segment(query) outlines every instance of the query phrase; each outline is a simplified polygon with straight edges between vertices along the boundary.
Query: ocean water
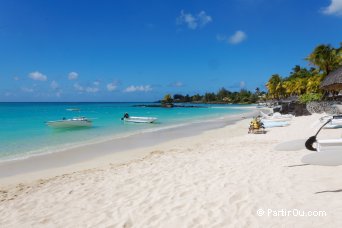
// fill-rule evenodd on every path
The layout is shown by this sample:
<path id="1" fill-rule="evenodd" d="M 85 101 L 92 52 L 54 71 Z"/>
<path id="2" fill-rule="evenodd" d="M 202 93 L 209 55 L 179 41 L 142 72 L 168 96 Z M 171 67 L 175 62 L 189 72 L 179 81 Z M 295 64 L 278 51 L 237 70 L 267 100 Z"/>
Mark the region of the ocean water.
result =
<path id="1" fill-rule="evenodd" d="M 0 160 L 6 160 L 19 159 L 38 154 L 55 152 L 82 145 L 89 143 L 99 142 L 115 138 L 124 137 L 129 135 L 147 131 L 156 130 L 187 124 L 193 122 L 216 118 L 226 115 L 238 114 L 246 111 L 246 109 L 239 109 L 240 105 L 199 105 L 204 108 L 173 108 L 169 109 L 163 108 L 139 107 L 133 106 L 141 103 L 0 103 L 0 118 L 3 122 L 0 126 Z M 89 128 L 69 129 L 56 129 L 49 127 L 45 124 L 46 121 L 62 119 L 64 117 L 71 118 L 77 116 L 85 116 L 93 120 L 93 127 Z M 150 116 L 159 118 L 156 123 L 148 124 L 124 123 L 121 118 L 126 111 L 132 116 Z M 79 108 L 79 112 L 67 111 L 71 108 Z"/>

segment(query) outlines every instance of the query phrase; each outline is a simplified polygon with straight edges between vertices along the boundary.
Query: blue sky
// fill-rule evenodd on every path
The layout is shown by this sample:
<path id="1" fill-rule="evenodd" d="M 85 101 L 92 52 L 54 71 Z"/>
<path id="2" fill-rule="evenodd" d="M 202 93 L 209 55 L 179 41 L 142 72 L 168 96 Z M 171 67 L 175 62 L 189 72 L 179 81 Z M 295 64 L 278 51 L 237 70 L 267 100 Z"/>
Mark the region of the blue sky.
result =
<path id="1" fill-rule="evenodd" d="M 152 0 L 74 1 L 0 0 L 0 101 L 152 101 L 160 99 L 166 93 L 176 93 L 191 94 L 217 91 L 221 86 L 231 90 L 263 88 L 270 75 L 277 73 L 286 76 L 296 64 L 307 65 L 304 59 L 317 45 L 322 43 L 338 46 L 342 36 L 342 0 L 211 0 L 174 0 L 170 1 Z"/>

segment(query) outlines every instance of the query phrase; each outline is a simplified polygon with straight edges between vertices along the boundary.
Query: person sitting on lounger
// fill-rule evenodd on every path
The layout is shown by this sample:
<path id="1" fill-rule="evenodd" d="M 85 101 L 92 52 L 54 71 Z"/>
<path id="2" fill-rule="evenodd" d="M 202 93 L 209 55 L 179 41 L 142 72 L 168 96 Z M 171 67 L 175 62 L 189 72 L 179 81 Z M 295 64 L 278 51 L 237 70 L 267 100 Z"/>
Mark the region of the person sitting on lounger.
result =
<path id="1" fill-rule="evenodd" d="M 257 117 L 255 118 L 251 121 L 248 133 L 259 133 L 264 132 L 264 128 L 263 124 L 260 119 L 261 118 Z"/>

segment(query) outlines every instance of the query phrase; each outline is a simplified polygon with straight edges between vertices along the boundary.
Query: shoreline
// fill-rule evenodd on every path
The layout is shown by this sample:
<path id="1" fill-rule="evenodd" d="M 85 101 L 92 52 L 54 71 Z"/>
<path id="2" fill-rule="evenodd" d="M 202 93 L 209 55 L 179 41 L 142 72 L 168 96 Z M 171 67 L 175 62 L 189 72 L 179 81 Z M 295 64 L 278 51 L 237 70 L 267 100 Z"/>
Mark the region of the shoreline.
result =
<path id="1" fill-rule="evenodd" d="M 25 181 L 26 177 L 36 179 L 49 177 L 88 168 L 93 168 L 100 165 L 104 165 L 109 162 L 106 158 L 110 157 L 112 163 L 119 164 L 145 156 L 149 153 L 144 153 L 148 148 L 152 148 L 164 143 L 171 142 L 180 139 L 198 135 L 204 132 L 225 127 L 231 125 L 244 118 L 248 118 L 256 115 L 261 110 L 254 107 L 245 107 L 249 110 L 240 114 L 227 115 L 210 120 L 210 119 L 196 121 L 185 125 L 175 126 L 169 128 L 136 133 L 125 137 L 117 138 L 100 142 L 92 143 L 61 151 L 43 154 L 39 154 L 22 159 L 4 161 L 0 162 L 0 186 Z"/>
<path id="2" fill-rule="evenodd" d="M 91 128 L 96 131 L 89 131 L 89 136 L 82 138 L 74 138 L 65 142 L 60 138 L 53 141 L 49 144 L 42 144 L 43 140 L 38 141 L 39 145 L 32 147 L 28 144 L 35 145 L 35 142 L 30 142 L 17 150 L 14 148 L 1 149 L 0 163 L 27 159 L 32 157 L 64 151 L 89 145 L 101 143 L 115 139 L 119 139 L 147 132 L 156 131 L 185 126 L 193 123 L 210 121 L 213 119 L 219 119 L 223 116 L 232 116 L 241 114 L 256 108 L 252 106 L 247 107 L 228 107 L 229 110 L 240 110 L 236 113 L 226 114 L 222 113 L 199 115 L 192 118 L 162 122 L 158 121 L 153 124 L 136 124 L 132 129 L 133 124 L 128 125 L 132 125 L 118 131 L 112 131 L 113 127 L 105 129 L 103 122 L 102 125 L 95 125 Z M 50 129 L 50 132 L 43 132 L 50 137 L 55 133 L 63 131 L 65 129 Z M 97 129 L 103 128 L 101 132 L 96 132 Z M 87 131 L 81 129 L 87 136 Z M 21 145 L 20 140 L 17 144 Z M 3 142 L 6 148 L 6 142 Z M 54 130 L 55 132 L 51 134 Z"/>
<path id="3" fill-rule="evenodd" d="M 61 169 L 65 174 L 54 174 L 51 170 L 43 171 L 50 176 L 39 180 L 29 176 L 17 185 L 8 185 L 0 188 L 0 208 L 4 213 L 0 214 L 0 219 L 5 227 L 40 227 L 45 226 L 72 227 L 76 225 L 94 227 L 100 226 L 113 227 L 257 227 L 312 227 L 312 223 L 319 227 L 323 226 L 336 227 L 342 226 L 341 211 L 342 207 L 337 199 L 342 184 L 336 173 L 342 172 L 342 166 L 318 166 L 303 164 L 301 158 L 312 153 L 305 149 L 303 142 L 298 143 L 298 139 L 305 139 L 315 133 L 319 126 L 312 125 L 322 115 L 313 115 L 293 118 L 290 126 L 283 128 L 272 128 L 265 134 L 246 134 L 250 119 L 243 119 L 225 127 L 208 130 L 196 135 L 174 139 L 153 146 L 131 151 L 129 155 L 137 155 L 134 159 L 115 161 L 115 154 L 104 156 L 100 160 L 85 164 L 79 170 L 69 171 L 67 166 Z M 298 210 L 302 213 L 313 211 L 324 211 L 324 216 L 272 216 L 265 214 L 261 216 L 257 213 L 259 209 L 276 211 L 283 210 Z M 340 134 L 340 130 L 326 130 L 320 137 L 332 137 Z"/>

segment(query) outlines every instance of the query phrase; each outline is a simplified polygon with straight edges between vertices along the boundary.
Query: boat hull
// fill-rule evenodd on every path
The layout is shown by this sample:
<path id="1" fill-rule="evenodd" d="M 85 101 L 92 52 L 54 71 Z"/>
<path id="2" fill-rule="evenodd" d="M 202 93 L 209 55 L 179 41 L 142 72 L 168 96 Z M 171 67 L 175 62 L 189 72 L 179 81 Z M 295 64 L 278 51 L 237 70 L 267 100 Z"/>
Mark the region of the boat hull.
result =
<path id="1" fill-rule="evenodd" d="M 48 121 L 46 124 L 51 127 L 58 128 L 75 128 L 86 127 L 90 127 L 92 126 L 92 122 L 88 120 L 59 120 L 57 121 Z"/>
<path id="2" fill-rule="evenodd" d="M 156 121 L 157 119 L 158 118 L 150 117 L 131 117 L 127 118 L 124 118 L 125 123 L 126 122 L 139 123 L 152 123 Z"/>

